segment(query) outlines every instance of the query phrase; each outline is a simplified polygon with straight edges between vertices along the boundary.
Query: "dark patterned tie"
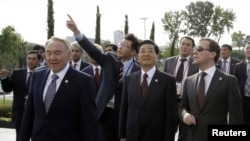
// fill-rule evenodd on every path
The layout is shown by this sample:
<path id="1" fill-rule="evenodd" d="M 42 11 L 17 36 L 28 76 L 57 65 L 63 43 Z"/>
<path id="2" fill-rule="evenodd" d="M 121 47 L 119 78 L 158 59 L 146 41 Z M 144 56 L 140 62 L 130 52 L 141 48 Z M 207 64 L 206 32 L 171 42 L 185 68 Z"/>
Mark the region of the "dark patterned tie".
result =
<path id="1" fill-rule="evenodd" d="M 176 76 L 176 82 L 181 82 L 183 78 L 184 62 L 188 59 L 180 59 L 181 63 L 178 69 Z"/>
<path id="2" fill-rule="evenodd" d="M 120 65 L 118 77 L 118 85 L 121 85 L 123 80 L 123 65 L 124 67 L 123 63 L 120 63 Z"/>
<path id="3" fill-rule="evenodd" d="M 227 61 L 225 59 L 222 64 L 222 66 L 221 70 L 225 72 L 226 72 L 226 65 Z"/>
<path id="4" fill-rule="evenodd" d="M 147 78 L 148 76 L 145 72 L 143 75 L 143 80 L 141 86 L 141 90 L 142 98 L 144 98 L 148 89 L 148 85 Z"/>
<path id="5" fill-rule="evenodd" d="M 247 76 L 245 86 L 245 96 L 250 97 L 250 62 L 248 62 L 247 65 Z"/>
<path id="6" fill-rule="evenodd" d="M 50 77 L 52 77 L 52 80 L 48 87 L 45 97 L 44 103 L 46 112 L 47 113 L 53 100 L 56 93 L 56 81 L 59 77 L 55 74 L 54 74 Z"/>
<path id="7" fill-rule="evenodd" d="M 77 65 L 76 62 L 73 66 L 74 69 L 75 67 L 75 70 Z"/>
<path id="8" fill-rule="evenodd" d="M 201 72 L 200 76 L 200 80 L 197 91 L 197 95 L 198 101 L 200 108 L 202 108 L 204 104 L 205 100 L 205 81 L 204 77 L 208 74 L 205 72 Z"/>
<path id="9" fill-rule="evenodd" d="M 95 69 L 95 74 L 94 78 L 95 77 L 96 84 L 99 88 L 100 83 L 100 79 L 99 68 L 97 66 Z"/>

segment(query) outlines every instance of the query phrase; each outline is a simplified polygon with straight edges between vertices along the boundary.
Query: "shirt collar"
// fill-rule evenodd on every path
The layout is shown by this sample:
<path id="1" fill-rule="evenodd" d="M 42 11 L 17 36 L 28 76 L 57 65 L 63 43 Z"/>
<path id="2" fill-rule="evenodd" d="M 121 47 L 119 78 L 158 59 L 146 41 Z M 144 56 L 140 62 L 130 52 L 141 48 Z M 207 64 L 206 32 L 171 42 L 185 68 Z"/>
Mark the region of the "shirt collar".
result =
<path id="1" fill-rule="evenodd" d="M 133 62 L 133 58 L 130 59 L 130 60 L 123 62 L 124 68 L 128 68 L 131 63 Z"/>
<path id="2" fill-rule="evenodd" d="M 153 67 L 147 72 L 144 72 L 141 68 L 141 77 L 143 77 L 144 73 L 147 73 L 148 77 L 148 78 L 152 78 L 156 70 L 156 67 L 155 66 Z"/>
<path id="3" fill-rule="evenodd" d="M 178 61 L 180 61 L 180 59 L 187 59 L 187 61 L 189 61 L 191 56 L 191 55 L 187 56 L 189 57 L 183 58 L 180 56 L 178 57 Z"/>
<path id="4" fill-rule="evenodd" d="M 65 75 L 69 68 L 69 64 L 67 64 L 64 68 L 64 69 L 57 73 L 56 73 L 60 79 L 63 79 Z M 51 77 L 54 73 L 51 69 L 49 76 L 50 79 Z"/>
<path id="5" fill-rule="evenodd" d="M 206 71 L 207 75 L 212 76 L 214 75 L 216 68 L 214 64 L 213 66 L 204 71 L 205 73 Z M 200 73 L 203 71 L 199 70 L 199 74 Z"/>

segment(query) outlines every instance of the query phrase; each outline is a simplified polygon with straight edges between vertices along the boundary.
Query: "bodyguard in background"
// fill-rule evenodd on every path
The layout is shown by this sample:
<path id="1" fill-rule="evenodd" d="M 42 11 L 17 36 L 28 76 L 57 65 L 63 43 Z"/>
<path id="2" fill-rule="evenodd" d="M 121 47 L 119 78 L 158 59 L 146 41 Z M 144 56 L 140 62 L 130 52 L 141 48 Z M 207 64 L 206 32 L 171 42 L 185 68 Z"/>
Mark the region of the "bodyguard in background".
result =
<path id="1" fill-rule="evenodd" d="M 220 57 L 221 57 L 218 62 L 218 64 L 217 62 L 219 68 L 223 71 L 229 74 L 233 74 L 232 75 L 234 74 L 235 65 L 241 61 L 237 59 L 232 57 L 231 55 L 232 51 L 232 46 L 228 44 L 224 44 L 221 46 Z"/>
<path id="2" fill-rule="evenodd" d="M 36 50 L 41 56 L 40 62 L 38 67 L 40 68 L 38 69 L 42 68 L 47 67 L 47 64 L 45 60 L 45 56 L 44 52 L 45 54 L 45 49 L 43 45 L 39 45 L 37 44 L 33 46 L 33 50 Z"/>
<path id="3" fill-rule="evenodd" d="M 51 37 L 47 42 L 45 46 L 45 56 L 48 67 L 34 72 L 31 79 L 32 83 L 29 92 L 29 96 L 23 118 L 19 137 L 19 141 L 41 141 L 61 141 L 65 140 L 78 141 L 97 141 L 97 128 L 96 105 L 93 96 L 95 92 L 94 85 L 94 81 L 92 77 L 74 69 L 69 65 L 70 53 L 70 45 L 66 39 L 55 37 Z"/>
<path id="4" fill-rule="evenodd" d="M 81 71 L 86 73 L 90 75 L 95 79 L 96 89 L 97 91 L 96 92 L 98 93 L 102 80 L 102 69 L 100 65 L 92 58 L 88 55 L 88 60 L 89 60 L 91 64 L 86 67 L 83 69 Z M 103 53 L 103 49 L 101 45 L 97 44 L 94 44 L 95 47 Z M 93 97 L 96 98 L 97 94 Z"/>
<path id="5" fill-rule="evenodd" d="M 177 56 L 175 56 L 168 58 L 165 62 L 164 72 L 169 73 L 175 76 L 176 81 L 177 95 L 177 104 L 179 107 L 180 103 L 182 94 L 183 84 L 186 77 L 190 76 L 198 72 L 198 68 L 196 65 L 192 64 L 193 60 L 192 53 L 193 53 L 193 49 L 195 45 L 193 38 L 186 36 L 185 36 L 180 39 L 179 48 L 179 55 Z M 182 123 L 178 121 L 179 127 L 178 137 L 178 141 L 182 141 Z"/>
<path id="6" fill-rule="evenodd" d="M 245 59 L 239 63 L 235 65 L 235 74 L 233 74 L 237 77 L 238 81 L 238 84 L 241 94 L 243 109 L 243 114 L 244 124 L 250 125 L 250 42 L 248 42 L 245 47 L 244 49 L 245 55 Z"/>
<path id="7" fill-rule="evenodd" d="M 12 112 L 12 122 L 14 123 L 16 131 L 16 140 L 18 136 L 20 131 L 20 127 L 24 110 L 25 108 L 26 97 L 28 96 L 28 87 L 29 79 L 34 70 L 37 68 L 40 62 L 41 56 L 36 50 L 32 50 L 30 51 L 29 51 L 27 56 L 26 58 L 26 62 L 27 68 L 15 70 L 13 71 L 11 77 L 10 75 L 9 77 L 10 73 L 6 68 L 2 68 L 1 71 L 1 80 L 2 88 L 5 92 L 9 92 L 13 91 L 13 95 Z"/>
<path id="8" fill-rule="evenodd" d="M 81 70 L 90 65 L 89 64 L 89 63 L 82 61 L 81 58 L 85 52 L 80 46 L 77 41 L 75 41 L 70 44 L 71 55 L 71 59 L 70 63 L 73 67 L 74 68 L 77 70 Z"/>

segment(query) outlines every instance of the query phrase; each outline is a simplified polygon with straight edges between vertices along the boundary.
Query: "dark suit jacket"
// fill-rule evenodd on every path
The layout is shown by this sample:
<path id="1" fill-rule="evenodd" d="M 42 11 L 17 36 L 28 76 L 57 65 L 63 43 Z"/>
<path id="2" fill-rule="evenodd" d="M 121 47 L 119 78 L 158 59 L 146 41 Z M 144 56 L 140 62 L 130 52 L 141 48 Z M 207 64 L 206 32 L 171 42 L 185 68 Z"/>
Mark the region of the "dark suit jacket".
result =
<path id="1" fill-rule="evenodd" d="M 27 104 L 22 122 L 19 139 L 19 141 L 29 141 L 30 136 L 33 141 L 76 141 L 97 141 L 97 127 L 96 106 L 92 95 L 95 92 L 94 87 L 94 81 L 92 77 L 74 69 L 70 67 L 66 73 L 57 91 L 48 113 L 46 114 L 44 106 L 43 97 L 43 93 L 45 84 L 50 71 L 49 69 L 44 69 L 33 73 L 32 83 Z"/>
<path id="2" fill-rule="evenodd" d="M 116 106 L 118 110 L 117 113 L 119 117 L 119 111 L 122 97 L 123 85 L 123 80 L 121 84 L 117 86 L 118 92 L 118 94 L 115 98 L 115 106 Z M 125 77 L 133 73 L 141 70 L 141 68 L 139 64 L 136 60 L 133 60 L 133 65 L 131 70 L 129 74 L 128 72 Z M 117 120 L 119 120 L 118 118 Z"/>
<path id="3" fill-rule="evenodd" d="M 123 88 L 123 95 L 120 113 L 120 126 L 119 128 L 120 138 L 125 138 L 129 141 L 174 141 L 177 124 L 176 122 L 177 114 L 176 91 L 175 78 L 167 74 L 156 70 L 154 75 L 150 84 L 144 100 L 141 99 L 140 86 L 141 75 L 141 71 L 138 71 L 126 77 Z"/>
<path id="4" fill-rule="evenodd" d="M 97 96 L 96 100 L 97 108 L 97 114 L 98 118 L 100 118 L 106 106 L 111 99 L 114 95 L 117 95 L 117 86 L 119 71 L 120 66 L 120 62 L 118 58 L 113 54 L 112 53 L 104 54 L 97 49 L 92 43 L 91 44 L 85 36 L 81 41 L 77 41 L 80 45 L 88 54 L 90 56 L 102 67 L 102 82 L 106 82 L 105 83 L 101 83 Z"/>
<path id="5" fill-rule="evenodd" d="M 241 61 L 235 58 L 232 58 L 231 56 L 230 65 L 230 69 L 229 74 L 233 75 L 234 73 L 234 71 L 236 64 L 240 62 Z M 218 68 L 221 68 L 222 66 L 222 60 L 224 60 L 220 58 L 217 63 Z"/>
<path id="6" fill-rule="evenodd" d="M 246 60 L 244 60 L 236 64 L 234 74 L 237 77 L 238 81 L 238 86 L 240 90 L 242 101 L 243 102 L 245 101 L 245 86 L 247 78 L 248 78 L 247 73 L 247 64 Z M 243 104 L 245 103 L 241 103 Z"/>
<path id="7" fill-rule="evenodd" d="M 81 70 L 81 71 L 90 75 L 94 78 L 94 70 L 93 65 L 88 65 L 88 66 Z M 100 80 L 99 85 L 101 84 L 102 80 L 102 70 L 101 68 L 100 76 Z M 96 84 L 95 86 L 97 91 L 96 92 L 95 99 L 99 90 L 99 88 Z"/>
<path id="8" fill-rule="evenodd" d="M 169 58 L 165 61 L 164 72 L 169 73 L 173 75 L 174 75 L 174 73 L 175 69 L 178 69 L 178 67 L 176 68 L 176 66 L 178 59 L 179 56 L 174 56 Z M 198 72 L 199 70 L 199 69 L 196 65 L 192 64 L 193 60 L 192 56 L 191 58 L 190 56 L 189 64 L 188 73 L 187 71 L 187 76 L 190 76 Z"/>
<path id="9" fill-rule="evenodd" d="M 81 70 L 90 65 L 89 63 L 82 61 L 81 60 L 80 69 Z M 70 65 L 72 65 L 72 61 L 70 61 Z"/>
<path id="10" fill-rule="evenodd" d="M 184 85 L 184 90 L 181 102 L 179 109 L 179 115 L 182 121 L 183 121 L 182 117 L 186 112 L 190 113 L 194 116 L 196 121 L 196 125 L 189 126 L 185 125 L 186 129 L 183 133 L 183 141 L 207 141 L 207 125 L 215 124 L 216 125 L 227 125 L 227 116 L 229 112 L 229 124 L 242 124 L 243 122 L 242 110 L 241 103 L 240 94 L 239 90 L 237 86 L 237 80 L 234 76 L 224 73 L 217 69 L 214 74 L 207 92 L 206 95 L 204 106 L 200 109 L 197 101 L 196 90 L 198 78 L 199 74 L 198 73 L 194 75 L 187 78 Z"/>
<path id="11" fill-rule="evenodd" d="M 12 112 L 12 122 L 14 122 L 16 124 L 20 124 L 22 119 L 23 114 L 25 105 L 25 96 L 27 95 L 26 82 L 27 73 L 27 69 L 22 69 L 18 70 L 14 70 L 11 76 L 5 79 L 1 80 L 2 85 L 2 89 L 6 92 L 10 92 L 13 91 L 13 95 Z"/>

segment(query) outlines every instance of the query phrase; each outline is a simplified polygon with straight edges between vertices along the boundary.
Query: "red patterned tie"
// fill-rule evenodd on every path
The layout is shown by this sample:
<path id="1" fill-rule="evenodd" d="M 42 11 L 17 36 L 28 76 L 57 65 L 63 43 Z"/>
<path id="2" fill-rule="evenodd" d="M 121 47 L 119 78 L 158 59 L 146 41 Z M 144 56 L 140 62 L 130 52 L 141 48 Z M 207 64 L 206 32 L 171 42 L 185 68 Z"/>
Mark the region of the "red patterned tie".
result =
<path id="1" fill-rule="evenodd" d="M 100 83 L 100 79 L 99 68 L 97 66 L 95 69 L 95 77 L 94 75 L 96 83 L 99 88 Z"/>
<path id="2" fill-rule="evenodd" d="M 148 84 L 147 79 L 148 75 L 145 73 L 144 72 L 143 79 L 141 86 L 141 90 L 142 98 L 144 98 L 146 94 L 148 88 Z"/>

